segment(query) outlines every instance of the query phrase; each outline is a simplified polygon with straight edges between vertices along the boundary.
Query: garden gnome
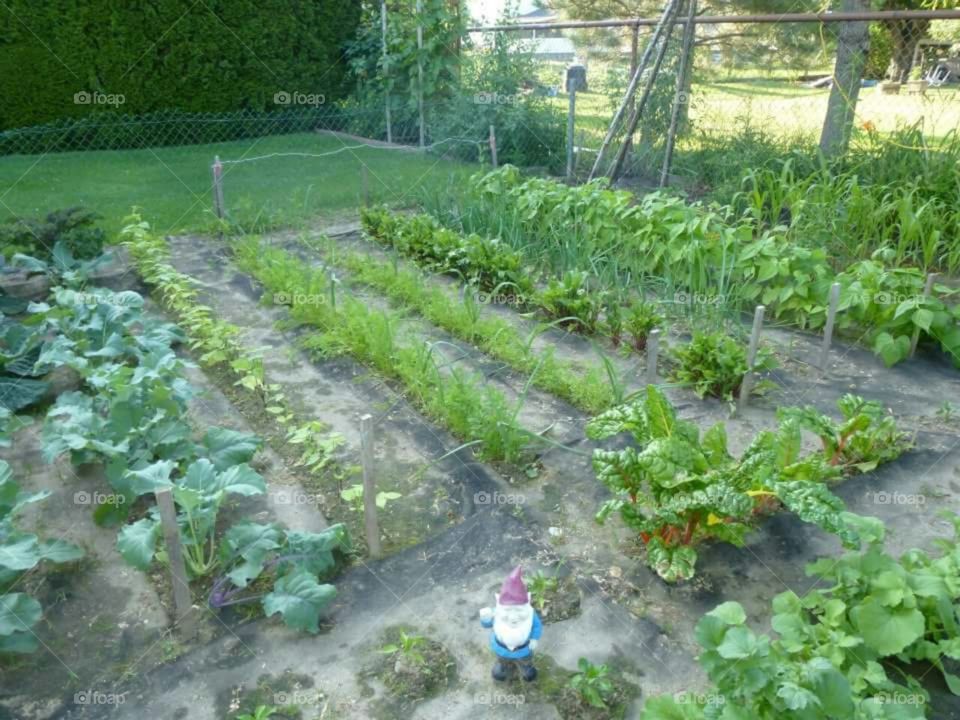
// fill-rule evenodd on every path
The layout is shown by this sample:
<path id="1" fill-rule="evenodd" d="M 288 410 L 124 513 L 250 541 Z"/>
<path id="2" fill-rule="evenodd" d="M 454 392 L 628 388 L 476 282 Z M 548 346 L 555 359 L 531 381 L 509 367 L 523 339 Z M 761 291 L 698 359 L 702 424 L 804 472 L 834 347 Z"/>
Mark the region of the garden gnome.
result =
<path id="1" fill-rule="evenodd" d="M 542 633 L 541 619 L 531 605 L 530 596 L 521 576 L 521 567 L 517 566 L 506 578 L 499 593 L 495 594 L 496 603 L 495 608 L 483 607 L 479 613 L 482 627 L 492 629 L 489 645 L 498 658 L 492 669 L 492 677 L 498 681 L 510 680 L 519 668 L 521 675 L 525 681 L 533 681 L 538 674 L 533 664 L 533 652 Z"/>

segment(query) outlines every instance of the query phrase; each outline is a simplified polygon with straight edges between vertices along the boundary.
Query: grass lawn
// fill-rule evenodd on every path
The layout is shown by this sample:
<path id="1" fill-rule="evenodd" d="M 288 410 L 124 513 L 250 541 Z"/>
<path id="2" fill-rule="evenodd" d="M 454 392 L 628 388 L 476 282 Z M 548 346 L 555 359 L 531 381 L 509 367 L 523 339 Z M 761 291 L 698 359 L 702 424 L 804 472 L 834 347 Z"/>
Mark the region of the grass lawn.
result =
<path id="1" fill-rule="evenodd" d="M 268 224 L 292 224 L 315 216 L 330 215 L 358 207 L 361 191 L 361 162 L 368 167 L 370 200 L 395 204 L 410 202 L 413 192 L 425 185 L 461 182 L 479 166 L 417 152 L 375 148 L 342 150 L 359 142 L 323 134 L 305 133 L 214 144 L 140 150 L 74 152 L 44 155 L 0 157 L 0 218 L 34 216 L 65 207 L 83 205 L 102 214 L 107 232 L 114 233 L 134 205 L 142 207 L 146 218 L 163 234 L 209 226 L 212 216 L 210 165 L 217 154 L 224 160 L 250 158 L 273 153 L 323 153 L 341 149 L 338 154 L 322 158 L 283 157 L 224 167 L 224 198 L 232 218 L 249 226 L 258 218 Z"/>
<path id="2" fill-rule="evenodd" d="M 690 117 L 696 129 L 716 133 L 732 133 L 749 121 L 750 125 L 786 139 L 795 139 L 799 134 L 817 138 L 826 112 L 829 89 L 810 89 L 799 83 L 777 78 L 743 78 L 727 80 L 695 83 L 692 88 Z M 901 125 L 924 120 L 924 133 L 930 137 L 941 137 L 960 126 L 960 89 L 956 85 L 946 88 L 929 88 L 925 95 L 910 95 L 904 91 L 899 95 L 882 95 L 877 88 L 862 88 L 857 107 L 857 124 L 870 122 L 879 132 L 891 132 Z M 597 86 L 596 91 L 577 94 L 577 140 L 582 132 L 585 147 L 598 148 L 604 136 L 613 113 L 609 99 L 601 87 Z M 553 99 L 557 106 L 566 109 L 568 102 L 567 95 L 563 94 Z"/>

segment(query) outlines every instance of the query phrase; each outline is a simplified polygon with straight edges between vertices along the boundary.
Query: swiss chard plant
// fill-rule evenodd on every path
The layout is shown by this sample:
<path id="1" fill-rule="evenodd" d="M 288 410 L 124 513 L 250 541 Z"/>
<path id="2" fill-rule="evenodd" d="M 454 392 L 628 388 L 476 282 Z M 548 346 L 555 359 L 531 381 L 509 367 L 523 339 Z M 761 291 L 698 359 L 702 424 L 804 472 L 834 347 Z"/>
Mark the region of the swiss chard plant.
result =
<path id="1" fill-rule="evenodd" d="M 208 599 L 210 607 L 216 609 L 259 601 L 266 615 L 280 614 L 286 626 L 317 633 L 320 614 L 336 595 L 335 586 L 323 582 L 332 576 L 340 559 L 352 550 L 345 526 L 336 524 L 319 533 L 284 530 L 277 526 L 245 522 L 233 526 L 224 535 L 220 548 L 220 566 L 224 572 L 214 583 Z"/>
<path id="2" fill-rule="evenodd" d="M 25 493 L 13 479 L 9 465 L 0 459 L 0 653 L 26 653 L 34 651 L 38 645 L 38 640 L 32 629 L 39 621 L 43 612 L 41 604 L 27 593 L 11 591 L 19 579 L 42 563 L 65 563 L 80 559 L 84 553 L 77 546 L 63 540 L 43 540 L 34 534 L 23 531 L 16 526 L 17 514 L 25 507 L 49 496 L 49 492 Z"/>
<path id="3" fill-rule="evenodd" d="M 895 418 L 884 410 L 880 403 L 846 393 L 837 403 L 842 418 L 839 423 L 831 417 L 820 412 L 814 406 L 782 408 L 778 412 L 778 418 L 794 420 L 804 429 L 818 435 L 823 445 L 824 457 L 830 465 L 839 467 L 847 471 L 869 472 L 881 464 L 895 459 L 911 446 L 911 442 L 908 434 L 899 430 Z"/>
<path id="4" fill-rule="evenodd" d="M 614 493 L 596 516 L 603 523 L 615 510 L 627 526 L 637 531 L 645 546 L 648 564 L 669 583 L 694 576 L 697 544 L 710 539 L 742 545 L 758 514 L 782 504 L 803 519 L 839 536 L 847 546 L 859 542 L 855 516 L 846 512 L 842 501 L 829 491 L 824 481 L 837 473 L 818 455 L 800 456 L 800 428 L 794 423 L 785 423 L 778 432 L 760 432 L 739 460 L 728 453 L 724 426 L 718 423 L 701 436 L 697 425 L 678 419 L 675 410 L 660 390 L 649 385 L 645 399 L 615 408 L 592 419 L 585 428 L 589 438 L 602 439 L 628 431 L 637 445 L 618 450 L 595 449 L 593 463 L 598 478 Z"/>

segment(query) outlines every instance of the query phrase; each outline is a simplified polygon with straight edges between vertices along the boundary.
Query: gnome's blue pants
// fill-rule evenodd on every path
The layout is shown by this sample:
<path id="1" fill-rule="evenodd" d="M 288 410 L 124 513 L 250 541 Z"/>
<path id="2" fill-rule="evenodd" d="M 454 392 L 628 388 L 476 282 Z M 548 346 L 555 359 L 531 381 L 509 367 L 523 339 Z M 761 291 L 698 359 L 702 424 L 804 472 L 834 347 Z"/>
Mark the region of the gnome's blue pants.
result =
<path id="1" fill-rule="evenodd" d="M 499 657 L 493 668 L 492 673 L 493 678 L 498 681 L 503 681 L 514 678 L 518 669 L 524 680 L 531 681 L 536 678 L 536 670 L 533 664 L 533 653 L 522 658 L 511 659 Z"/>

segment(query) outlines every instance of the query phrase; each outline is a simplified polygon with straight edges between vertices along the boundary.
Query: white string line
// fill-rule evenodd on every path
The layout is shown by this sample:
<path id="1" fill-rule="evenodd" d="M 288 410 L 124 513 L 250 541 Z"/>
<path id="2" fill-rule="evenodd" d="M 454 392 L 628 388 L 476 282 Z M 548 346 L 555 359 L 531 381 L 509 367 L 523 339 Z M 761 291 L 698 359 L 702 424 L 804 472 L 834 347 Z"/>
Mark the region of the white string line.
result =
<path id="1" fill-rule="evenodd" d="M 345 145 L 341 148 L 321 154 L 294 152 L 281 152 L 237 160 L 222 160 L 221 165 L 233 165 L 280 157 L 293 157 L 322 158 L 338 154 L 342 152 L 366 148 L 389 150 L 397 150 L 407 152 L 415 152 L 429 150 L 443 144 L 453 142 L 460 142 L 482 146 L 484 142 L 469 138 L 455 138 L 445 139 L 421 148 L 417 146 L 393 146 L 382 144 L 376 144 L 362 143 L 351 146 Z"/>

